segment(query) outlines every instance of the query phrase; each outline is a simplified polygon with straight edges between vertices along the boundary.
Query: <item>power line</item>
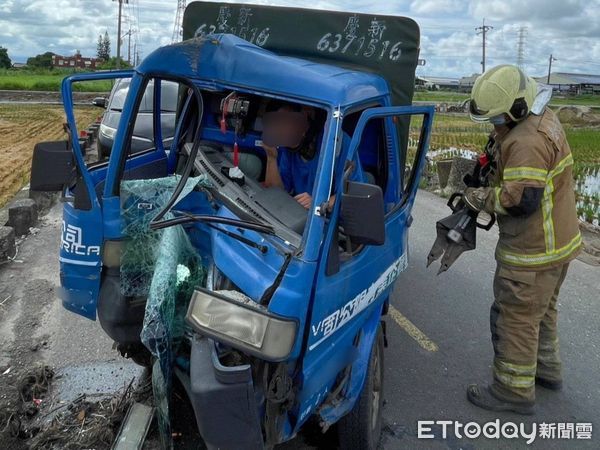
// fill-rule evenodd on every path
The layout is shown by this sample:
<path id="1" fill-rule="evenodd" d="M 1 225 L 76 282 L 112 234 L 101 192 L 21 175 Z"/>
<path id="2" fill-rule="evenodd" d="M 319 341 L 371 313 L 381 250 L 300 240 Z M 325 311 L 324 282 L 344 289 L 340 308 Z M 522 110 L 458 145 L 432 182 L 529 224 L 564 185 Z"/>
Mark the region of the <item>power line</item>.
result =
<path id="1" fill-rule="evenodd" d="M 524 71 L 525 53 L 525 48 L 527 33 L 527 27 L 523 26 L 519 27 L 518 35 L 517 58 L 517 65 L 520 69 Z"/>
<path id="2" fill-rule="evenodd" d="M 486 55 L 485 48 L 486 50 L 486 33 L 495 27 L 485 25 L 485 19 L 484 17 L 482 24 L 482 26 L 474 28 L 477 32 L 477 35 L 481 34 L 482 36 L 482 59 L 481 63 L 482 67 L 482 73 L 486 72 L 485 71 Z"/>

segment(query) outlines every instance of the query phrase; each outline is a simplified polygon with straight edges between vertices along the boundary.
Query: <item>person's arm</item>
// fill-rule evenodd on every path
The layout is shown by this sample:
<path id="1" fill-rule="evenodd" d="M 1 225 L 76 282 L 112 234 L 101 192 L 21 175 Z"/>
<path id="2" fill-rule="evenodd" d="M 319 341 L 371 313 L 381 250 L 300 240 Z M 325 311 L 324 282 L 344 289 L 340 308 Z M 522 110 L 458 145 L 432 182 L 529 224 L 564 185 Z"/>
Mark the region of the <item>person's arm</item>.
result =
<path id="1" fill-rule="evenodd" d="M 526 217 L 532 214 L 540 208 L 547 180 L 547 175 L 550 168 L 550 153 L 543 143 L 538 141 L 534 141 L 526 143 L 514 143 L 508 148 L 504 149 L 509 155 L 503 170 L 503 177 L 498 187 L 467 188 L 465 192 L 465 202 L 471 209 L 518 217 Z"/>
<path id="2" fill-rule="evenodd" d="M 266 187 L 277 187 L 284 188 L 284 184 L 280 173 L 277 160 L 278 152 L 277 148 L 263 145 L 267 158 L 267 163 L 265 175 L 265 183 L 264 183 Z"/>

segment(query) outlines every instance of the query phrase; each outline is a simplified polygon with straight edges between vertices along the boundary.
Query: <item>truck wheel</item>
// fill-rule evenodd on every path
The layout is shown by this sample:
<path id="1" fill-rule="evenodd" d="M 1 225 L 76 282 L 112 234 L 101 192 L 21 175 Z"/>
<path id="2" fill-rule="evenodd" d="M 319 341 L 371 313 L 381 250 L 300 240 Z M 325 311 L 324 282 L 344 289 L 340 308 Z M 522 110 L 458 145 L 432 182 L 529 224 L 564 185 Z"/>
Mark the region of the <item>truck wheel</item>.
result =
<path id="1" fill-rule="evenodd" d="M 345 416 L 339 420 L 337 425 L 340 447 L 341 449 L 364 450 L 373 450 L 377 448 L 381 433 L 381 414 L 383 403 L 384 365 L 384 341 L 382 328 L 380 324 L 377 333 L 371 352 L 367 375 L 362 391 L 353 409 Z"/>

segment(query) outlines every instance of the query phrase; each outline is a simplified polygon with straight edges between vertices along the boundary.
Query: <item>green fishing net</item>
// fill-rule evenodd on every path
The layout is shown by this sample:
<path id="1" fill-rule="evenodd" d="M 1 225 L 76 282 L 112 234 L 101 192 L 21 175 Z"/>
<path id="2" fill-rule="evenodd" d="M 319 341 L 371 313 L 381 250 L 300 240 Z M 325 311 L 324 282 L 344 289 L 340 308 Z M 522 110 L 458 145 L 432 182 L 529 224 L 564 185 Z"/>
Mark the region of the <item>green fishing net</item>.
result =
<path id="1" fill-rule="evenodd" d="M 124 296 L 147 297 L 141 340 L 156 359 L 153 370 L 153 390 L 158 413 L 159 425 L 164 448 L 172 448 L 171 431 L 169 420 L 169 402 L 176 351 L 184 332 L 184 318 L 194 287 L 204 285 L 206 271 L 200 256 L 190 241 L 185 229 L 180 225 L 154 231 L 149 228 L 150 222 L 170 199 L 179 180 L 179 175 L 164 178 L 145 180 L 126 180 L 121 183 L 121 214 L 125 243 L 121 258 L 120 288 Z M 208 182 L 204 176 L 188 179 L 173 208 L 199 185 L 208 186 Z M 163 219 L 173 218 L 169 212 Z"/>

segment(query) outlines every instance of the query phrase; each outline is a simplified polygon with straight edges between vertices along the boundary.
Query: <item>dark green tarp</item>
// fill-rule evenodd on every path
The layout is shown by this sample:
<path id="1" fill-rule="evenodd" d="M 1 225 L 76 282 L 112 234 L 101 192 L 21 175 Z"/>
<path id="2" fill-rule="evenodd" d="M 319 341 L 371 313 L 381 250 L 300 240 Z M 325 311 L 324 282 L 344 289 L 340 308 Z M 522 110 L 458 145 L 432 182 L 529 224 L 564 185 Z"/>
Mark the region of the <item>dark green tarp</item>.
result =
<path id="1" fill-rule="evenodd" d="M 418 61 L 420 35 L 418 25 L 411 19 L 403 17 L 257 5 L 229 3 L 199 2 L 189 4 L 185 12 L 183 22 L 183 40 L 211 33 L 231 33 L 261 47 L 282 55 L 299 57 L 322 63 L 331 64 L 353 69 L 376 73 L 385 78 L 391 86 L 393 105 L 410 105 L 412 101 L 416 66 Z"/>

